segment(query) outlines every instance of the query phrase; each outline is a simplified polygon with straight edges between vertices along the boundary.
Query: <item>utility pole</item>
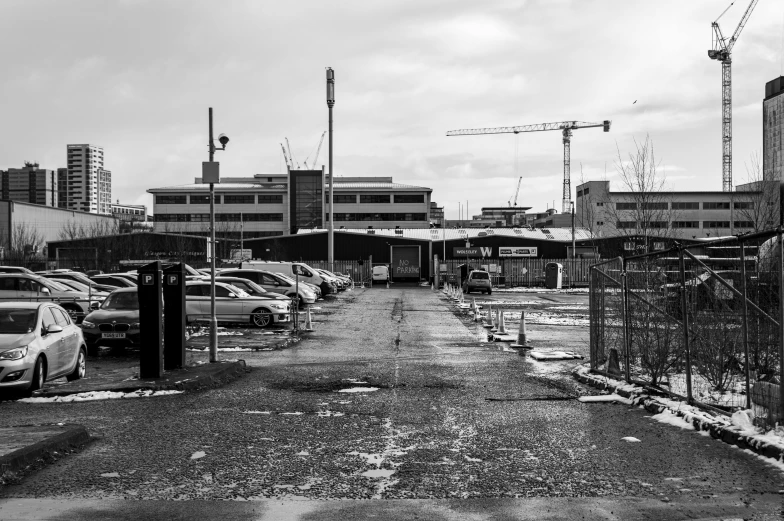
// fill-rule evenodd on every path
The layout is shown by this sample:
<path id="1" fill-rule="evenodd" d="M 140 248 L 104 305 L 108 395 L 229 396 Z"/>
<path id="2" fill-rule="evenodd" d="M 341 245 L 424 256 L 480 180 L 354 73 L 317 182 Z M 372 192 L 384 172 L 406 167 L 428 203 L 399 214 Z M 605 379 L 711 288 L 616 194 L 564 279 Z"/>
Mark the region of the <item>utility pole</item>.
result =
<path id="1" fill-rule="evenodd" d="M 329 169 L 328 177 L 329 181 L 329 213 L 328 236 L 328 260 L 330 272 L 334 272 L 334 231 L 333 176 L 333 121 L 332 112 L 335 101 L 335 89 L 334 72 L 332 68 L 328 67 L 326 71 L 327 89 L 327 101 L 329 117 L 328 129 L 329 135 L 328 143 L 329 153 L 329 161 L 328 165 Z"/>

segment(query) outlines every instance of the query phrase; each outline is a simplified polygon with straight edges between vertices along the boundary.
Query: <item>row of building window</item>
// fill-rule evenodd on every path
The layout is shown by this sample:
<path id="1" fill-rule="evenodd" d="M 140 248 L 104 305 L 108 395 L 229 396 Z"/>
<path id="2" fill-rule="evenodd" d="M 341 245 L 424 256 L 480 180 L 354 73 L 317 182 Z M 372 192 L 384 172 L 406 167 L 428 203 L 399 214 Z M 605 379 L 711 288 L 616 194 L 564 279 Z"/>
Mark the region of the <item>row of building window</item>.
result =
<path id="1" fill-rule="evenodd" d="M 215 204 L 221 204 L 221 197 L 224 204 L 283 204 L 283 194 L 261 194 L 257 195 L 239 194 L 214 195 Z M 156 204 L 188 204 L 188 196 L 184 195 L 156 195 L 155 200 Z M 190 204 L 209 204 L 209 195 L 190 195 Z"/>
<path id="2" fill-rule="evenodd" d="M 359 196 L 359 203 L 373 203 L 377 204 L 382 203 L 425 203 L 424 194 L 395 194 L 392 202 L 390 198 L 390 194 L 333 194 L 333 199 L 335 204 L 353 204 L 357 203 L 357 196 Z M 325 204 L 329 204 L 329 197 L 326 193 L 325 200 Z"/>
<path id="3" fill-rule="evenodd" d="M 730 229 L 730 221 L 702 221 L 702 228 L 706 229 L 723 228 Z M 686 228 L 700 228 L 700 221 L 673 221 L 671 224 L 673 229 Z M 637 221 L 619 221 L 615 227 L 619 229 L 635 229 L 639 227 Z M 668 221 L 651 221 L 644 227 L 650 229 L 665 229 L 669 227 Z M 754 223 L 750 221 L 734 221 L 734 228 L 754 228 Z M 603 222 L 596 222 L 600 225 L 603 225 Z"/>
<path id="4" fill-rule="evenodd" d="M 672 202 L 672 210 L 700 210 L 700 202 Z M 730 210 L 730 202 L 702 202 L 702 210 Z M 647 203 L 639 203 L 639 207 L 643 210 L 669 210 L 669 203 L 665 202 L 649 202 Z M 617 210 L 638 210 L 638 203 L 634 202 L 619 202 L 615 204 Z M 734 202 L 733 209 L 753 209 L 753 203 L 751 202 Z M 601 203 L 596 204 L 601 206 Z"/>
<path id="5" fill-rule="evenodd" d="M 215 222 L 283 222 L 283 213 L 215 213 Z M 155 222 L 210 222 L 210 213 L 198 213 L 196 214 L 156 214 L 154 217 Z"/>
<path id="6" fill-rule="evenodd" d="M 334 213 L 334 220 L 336 221 L 427 221 L 427 213 Z M 325 219 L 329 220 L 329 214 L 327 214 Z"/>

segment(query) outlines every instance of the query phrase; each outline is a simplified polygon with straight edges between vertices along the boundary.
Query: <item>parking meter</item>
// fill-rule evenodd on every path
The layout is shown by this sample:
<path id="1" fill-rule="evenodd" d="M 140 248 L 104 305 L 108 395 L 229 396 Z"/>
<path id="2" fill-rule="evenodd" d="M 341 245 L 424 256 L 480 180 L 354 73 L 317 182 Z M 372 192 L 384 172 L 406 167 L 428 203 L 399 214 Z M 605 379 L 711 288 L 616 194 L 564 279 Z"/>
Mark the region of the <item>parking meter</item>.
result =
<path id="1" fill-rule="evenodd" d="M 186 318 L 186 296 L 185 291 L 186 273 L 183 263 L 177 263 L 163 270 L 163 347 L 164 369 L 169 370 L 181 368 L 185 365 L 185 352 L 186 342 L 185 338 Z"/>
<path id="2" fill-rule="evenodd" d="M 142 267 L 138 270 L 137 285 L 137 292 L 139 304 L 140 344 L 140 378 L 160 378 L 163 374 L 162 314 L 161 283 L 162 272 L 160 261 L 156 261 Z"/>

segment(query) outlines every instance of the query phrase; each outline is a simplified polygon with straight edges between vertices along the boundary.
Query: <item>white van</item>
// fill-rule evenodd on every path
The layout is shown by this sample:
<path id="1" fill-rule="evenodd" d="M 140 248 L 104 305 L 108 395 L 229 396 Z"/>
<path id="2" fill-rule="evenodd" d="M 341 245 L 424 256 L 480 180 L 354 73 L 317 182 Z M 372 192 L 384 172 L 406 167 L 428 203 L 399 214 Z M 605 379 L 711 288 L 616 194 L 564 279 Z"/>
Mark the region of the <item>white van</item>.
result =
<path id="1" fill-rule="evenodd" d="M 300 281 L 308 282 L 317 286 L 322 290 L 322 296 L 336 292 L 336 288 L 334 284 L 330 284 L 313 268 L 304 263 L 290 262 L 280 262 L 252 260 L 240 263 L 240 269 L 251 269 L 262 270 L 276 273 L 280 273 L 294 279 L 298 277 Z"/>
<path id="2" fill-rule="evenodd" d="M 372 271 L 372 281 L 380 281 L 384 282 L 389 281 L 390 277 L 389 276 L 389 270 L 388 266 L 384 265 L 376 265 L 378 266 L 373 266 Z"/>

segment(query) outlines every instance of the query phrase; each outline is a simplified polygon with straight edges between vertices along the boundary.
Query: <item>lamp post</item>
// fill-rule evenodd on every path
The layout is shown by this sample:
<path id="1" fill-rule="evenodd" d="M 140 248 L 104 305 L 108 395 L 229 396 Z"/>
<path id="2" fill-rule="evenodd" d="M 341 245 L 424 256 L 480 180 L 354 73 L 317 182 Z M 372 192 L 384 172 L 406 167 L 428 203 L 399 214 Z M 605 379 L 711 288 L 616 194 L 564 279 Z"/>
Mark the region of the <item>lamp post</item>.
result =
<path id="1" fill-rule="evenodd" d="M 334 228 L 333 195 L 333 127 L 332 110 L 335 103 L 335 89 L 334 72 L 332 68 L 328 67 L 326 71 L 327 89 L 327 101 L 329 117 L 328 127 L 329 137 L 328 141 L 329 157 L 328 171 L 329 187 L 329 213 L 328 236 L 328 256 L 329 270 L 334 273 Z"/>
<path id="2" fill-rule="evenodd" d="M 215 286 L 216 256 L 217 252 L 215 234 L 214 184 L 220 182 L 219 171 L 219 163 L 214 162 L 214 154 L 216 150 L 224 150 L 230 139 L 224 134 L 220 134 L 218 139 L 221 144 L 220 148 L 215 147 L 213 136 L 213 118 L 212 109 L 210 106 L 209 111 L 209 133 L 208 138 L 209 160 L 209 164 L 203 164 L 203 175 L 202 182 L 208 182 L 210 189 L 210 249 L 211 255 L 210 264 L 211 268 L 210 291 L 210 326 L 209 359 L 211 363 L 217 362 L 217 322 L 215 306 Z"/>

